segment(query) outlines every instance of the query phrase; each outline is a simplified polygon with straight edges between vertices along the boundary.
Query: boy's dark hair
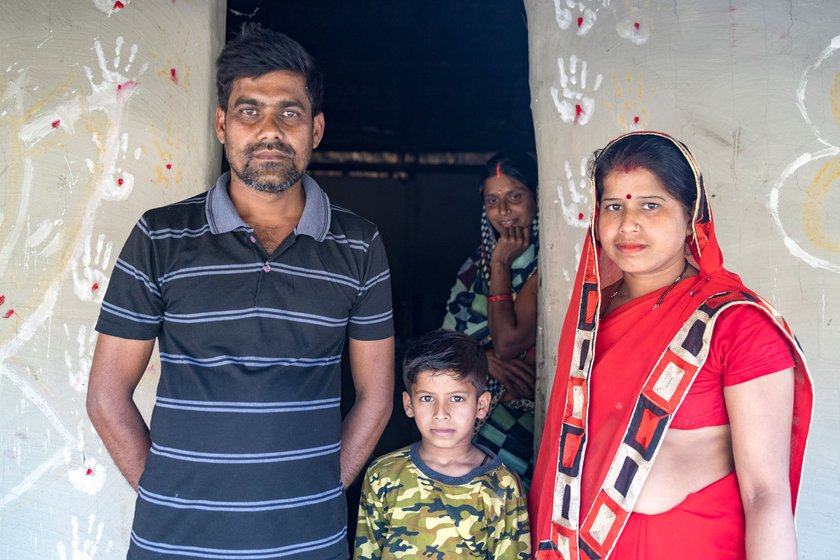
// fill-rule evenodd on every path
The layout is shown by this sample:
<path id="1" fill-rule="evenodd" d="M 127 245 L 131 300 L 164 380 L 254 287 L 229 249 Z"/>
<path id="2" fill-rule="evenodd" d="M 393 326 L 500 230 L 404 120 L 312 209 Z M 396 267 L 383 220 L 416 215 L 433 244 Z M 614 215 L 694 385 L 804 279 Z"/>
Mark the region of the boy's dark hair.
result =
<path id="1" fill-rule="evenodd" d="M 488 365 L 485 351 L 474 339 L 460 332 L 438 329 L 422 336 L 408 348 L 403 361 L 403 378 L 406 390 L 410 392 L 411 385 L 416 384 L 418 376 L 425 372 L 430 372 L 434 375 L 452 372 L 456 380 L 466 380 L 473 384 L 480 395 L 486 390 Z"/>
<path id="2" fill-rule="evenodd" d="M 255 78 L 274 71 L 288 71 L 300 74 L 305 78 L 307 92 L 312 105 L 312 116 L 317 115 L 322 111 L 323 93 L 324 86 L 323 77 L 314 58 L 295 41 L 281 33 L 263 28 L 257 23 L 247 23 L 242 26 L 239 36 L 225 45 L 216 62 L 216 86 L 219 106 L 225 111 L 235 78 Z"/>

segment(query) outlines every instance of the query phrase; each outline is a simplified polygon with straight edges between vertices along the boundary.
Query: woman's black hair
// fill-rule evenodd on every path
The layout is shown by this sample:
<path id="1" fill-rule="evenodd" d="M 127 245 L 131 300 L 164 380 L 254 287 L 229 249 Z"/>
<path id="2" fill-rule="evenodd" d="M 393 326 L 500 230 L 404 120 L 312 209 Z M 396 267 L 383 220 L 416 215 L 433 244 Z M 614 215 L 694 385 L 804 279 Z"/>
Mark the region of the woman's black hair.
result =
<path id="1" fill-rule="evenodd" d="M 299 44 L 284 34 L 262 27 L 257 23 L 247 23 L 242 26 L 240 34 L 233 40 L 227 43 L 216 61 L 216 86 L 219 106 L 226 111 L 234 81 L 239 78 L 256 78 L 274 71 L 288 71 L 302 75 L 306 84 L 306 89 L 312 105 L 312 116 L 319 114 L 322 110 L 324 83 L 323 77 L 314 58 Z"/>
<path id="2" fill-rule="evenodd" d="M 537 191 L 538 179 L 537 162 L 532 156 L 524 152 L 516 151 L 503 151 L 496 154 L 488 160 L 483 169 L 480 178 L 480 185 L 483 185 L 486 179 L 502 174 L 512 178 L 518 181 L 524 185 L 536 195 Z"/>
<path id="3" fill-rule="evenodd" d="M 643 168 L 654 174 L 664 186 L 670 195 L 682 203 L 688 213 L 692 214 L 697 194 L 697 187 L 694 171 L 685 156 L 672 140 L 656 135 L 638 134 L 640 135 L 629 135 L 614 142 L 604 149 L 596 151 L 591 165 L 595 183 L 597 199 L 601 200 L 604 178 L 612 171 L 630 171 L 637 168 Z"/>

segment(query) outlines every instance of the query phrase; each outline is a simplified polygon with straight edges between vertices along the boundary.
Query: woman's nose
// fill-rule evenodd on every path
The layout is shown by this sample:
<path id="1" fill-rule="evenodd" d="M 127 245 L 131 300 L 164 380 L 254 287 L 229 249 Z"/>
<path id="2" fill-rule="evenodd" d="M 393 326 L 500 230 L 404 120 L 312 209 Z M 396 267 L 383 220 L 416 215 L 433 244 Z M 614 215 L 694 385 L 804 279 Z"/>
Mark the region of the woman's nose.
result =
<path id="1" fill-rule="evenodd" d="M 510 209 L 510 206 L 508 202 L 503 198 L 501 198 L 499 202 L 499 210 L 500 214 L 505 214 L 509 213 Z"/>
<path id="2" fill-rule="evenodd" d="M 639 231 L 640 227 L 638 217 L 632 212 L 626 212 L 622 214 L 622 218 L 619 226 L 619 230 L 623 233 L 628 233 L 635 232 Z"/>

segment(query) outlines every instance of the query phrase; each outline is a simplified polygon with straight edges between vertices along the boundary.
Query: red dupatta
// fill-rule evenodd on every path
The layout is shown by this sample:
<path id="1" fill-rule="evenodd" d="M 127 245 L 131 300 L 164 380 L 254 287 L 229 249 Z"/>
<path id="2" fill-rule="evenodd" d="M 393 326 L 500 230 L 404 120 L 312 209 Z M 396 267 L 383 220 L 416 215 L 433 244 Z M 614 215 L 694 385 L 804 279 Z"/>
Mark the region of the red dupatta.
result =
<path id="1" fill-rule="evenodd" d="M 627 135 L 654 135 L 669 140 L 682 152 L 694 173 L 697 189 L 692 231 L 687 246 L 687 257 L 699 270 L 699 274 L 676 284 L 658 306 L 651 306 L 666 288 L 622 306 L 620 313 L 634 324 L 602 355 L 594 355 L 602 302 L 601 289 L 619 279 L 621 273 L 600 248 L 595 235 L 598 211 L 594 181 L 592 177 L 593 211 L 558 349 L 558 365 L 529 500 L 533 548 L 536 559 L 603 559 L 609 556 L 634 506 L 669 424 L 706 359 L 715 322 L 721 311 L 732 305 L 752 305 L 764 311 L 790 342 L 795 358 L 795 390 L 791 441 L 790 478 L 792 506 L 795 510 L 813 403 L 811 382 L 801 350 L 785 322 L 773 307 L 743 286 L 738 276 L 723 269 L 722 255 L 716 240 L 713 221 L 699 168 L 685 146 L 669 136 L 658 132 L 634 132 Z M 608 394 L 610 406 L 590 406 L 590 375 L 597 366 L 599 381 L 610 385 L 598 388 L 598 394 Z"/>

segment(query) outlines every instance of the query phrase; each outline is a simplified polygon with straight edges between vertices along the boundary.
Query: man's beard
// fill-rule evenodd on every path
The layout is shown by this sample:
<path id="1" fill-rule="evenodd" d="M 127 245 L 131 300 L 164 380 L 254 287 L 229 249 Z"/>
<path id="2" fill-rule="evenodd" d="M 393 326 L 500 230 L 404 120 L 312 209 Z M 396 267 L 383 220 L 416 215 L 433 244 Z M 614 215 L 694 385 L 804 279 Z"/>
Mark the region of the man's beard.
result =
<path id="1" fill-rule="evenodd" d="M 243 152 L 244 164 L 241 168 L 237 168 L 232 161 L 226 145 L 226 154 L 232 170 L 247 186 L 259 192 L 278 193 L 285 191 L 300 180 L 305 170 L 296 168 L 295 164 L 297 157 L 296 151 L 290 146 L 276 141 L 253 144 L 246 147 Z M 267 149 L 276 150 L 288 157 L 277 160 L 263 161 L 255 165 L 253 155 L 258 151 Z"/>

